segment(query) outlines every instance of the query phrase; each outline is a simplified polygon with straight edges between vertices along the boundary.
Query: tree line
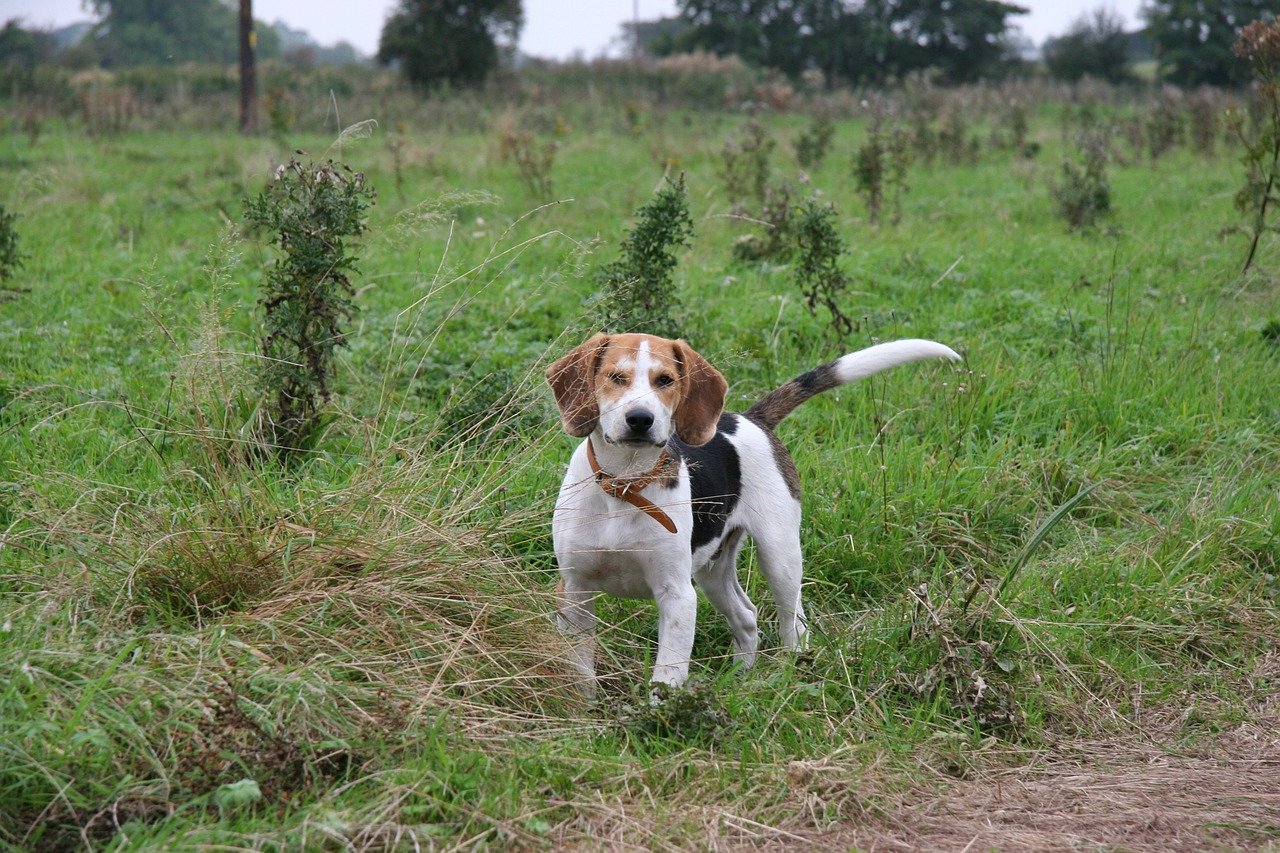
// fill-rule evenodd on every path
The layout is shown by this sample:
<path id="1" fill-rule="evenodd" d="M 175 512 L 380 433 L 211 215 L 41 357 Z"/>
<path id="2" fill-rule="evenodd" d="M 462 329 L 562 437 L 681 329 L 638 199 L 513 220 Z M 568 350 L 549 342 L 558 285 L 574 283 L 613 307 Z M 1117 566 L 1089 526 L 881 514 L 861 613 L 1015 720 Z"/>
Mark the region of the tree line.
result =
<path id="1" fill-rule="evenodd" d="M 925 70 L 948 82 L 960 83 L 1026 73 L 1015 24 L 1026 8 L 1004 0 L 677 0 L 676 16 L 627 28 L 638 46 L 653 56 L 700 50 L 724 56 L 735 55 L 747 63 L 794 77 L 817 71 L 830 83 L 883 84 Z M 1042 58 L 1052 76 L 1070 81 L 1087 75 L 1119 83 L 1130 79 L 1135 40 L 1142 40 L 1158 63 L 1160 79 L 1185 86 L 1240 84 L 1248 78 L 1247 66 L 1230 51 L 1239 30 L 1250 21 L 1274 19 L 1274 0 L 1148 0 L 1143 9 L 1143 31 L 1127 33 L 1120 18 L 1103 7 L 1081 17 L 1067 33 L 1046 42 Z M 478 84 L 512 55 L 525 18 L 521 0 L 399 0 L 382 31 L 377 60 L 399 68 L 410 82 L 423 87 Z M 233 63 L 237 56 L 236 11 L 223 0 L 88 0 L 101 19 L 75 49 L 78 63 L 105 66 L 195 62 Z M 50 60 L 58 49 L 50 34 L 21 28 L 15 20 L 0 28 L 0 67 L 27 67 Z M 257 24 L 257 54 L 262 58 L 280 55 L 281 35 L 269 26 Z"/>

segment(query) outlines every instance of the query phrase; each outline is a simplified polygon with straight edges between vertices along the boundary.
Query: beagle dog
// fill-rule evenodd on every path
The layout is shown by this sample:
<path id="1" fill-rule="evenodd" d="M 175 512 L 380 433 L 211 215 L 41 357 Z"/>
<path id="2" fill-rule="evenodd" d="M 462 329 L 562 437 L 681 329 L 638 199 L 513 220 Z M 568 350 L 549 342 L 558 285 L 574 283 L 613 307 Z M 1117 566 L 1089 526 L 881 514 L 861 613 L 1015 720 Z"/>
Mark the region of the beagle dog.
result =
<path id="1" fill-rule="evenodd" d="M 722 413 L 727 387 L 724 377 L 685 342 L 638 334 L 596 335 L 551 365 L 546 371 L 567 433 L 584 440 L 572 455 L 554 510 L 552 537 L 561 576 L 557 621 L 571 641 L 573 662 L 583 675 L 585 693 L 594 694 L 595 619 L 594 600 L 601 593 L 657 600 L 659 644 L 650 682 L 676 687 L 686 680 L 693 642 L 696 607 L 695 582 L 731 626 L 734 659 L 747 668 L 755 662 L 759 638 L 756 609 L 739 584 L 735 565 L 745 535 L 755 540 L 761 568 L 775 601 L 783 647 L 801 650 L 806 629 L 801 597 L 800 491 L 796 466 L 773 430 L 791 411 L 814 395 L 901 364 L 926 359 L 960 359 L 952 349 L 928 340 L 901 340 L 872 346 L 811 370 L 769 393 L 742 414 Z"/>

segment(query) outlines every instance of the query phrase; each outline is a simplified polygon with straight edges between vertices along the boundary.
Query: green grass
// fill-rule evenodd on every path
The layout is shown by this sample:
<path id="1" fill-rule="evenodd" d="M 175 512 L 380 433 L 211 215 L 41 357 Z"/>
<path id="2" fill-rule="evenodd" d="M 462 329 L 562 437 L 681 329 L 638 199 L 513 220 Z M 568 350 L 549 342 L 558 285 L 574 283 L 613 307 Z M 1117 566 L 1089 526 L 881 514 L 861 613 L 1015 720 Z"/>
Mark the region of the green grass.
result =
<path id="1" fill-rule="evenodd" d="M 12 846 L 363 846 L 577 843 L 700 844 L 728 813 L 792 832 L 873 819 L 899 768 L 1009 763 L 1063 739 L 1152 731 L 1143 714 L 1184 720 L 1157 733 L 1168 742 L 1200 737 L 1239 718 L 1264 684 L 1252 674 L 1280 637 L 1280 404 L 1276 348 L 1258 333 L 1277 311 L 1275 272 L 1237 278 L 1241 245 L 1218 240 L 1238 178 L 1231 156 L 1201 161 L 1187 151 L 1111 169 L 1114 214 L 1100 232 L 1073 236 L 1054 216 L 1047 183 L 1060 174 L 1060 130 L 1045 117 L 1032 130 L 1044 149 L 1031 163 L 988 149 L 977 167 L 913 167 L 901 225 L 869 228 L 854 189 L 851 158 L 862 124 L 840 121 L 835 148 L 810 180 L 839 210 L 857 332 L 840 343 L 806 310 L 785 266 L 733 263 L 731 243 L 752 226 L 732 217 L 714 170 L 731 117 L 656 113 L 641 136 L 626 134 L 618 120 L 572 114 L 553 171 L 557 203 L 532 200 L 492 134 L 405 133 L 400 200 L 385 136 L 345 143 L 340 154 L 381 193 L 360 249 L 359 314 L 343 359 L 333 424 L 316 452 L 293 469 L 239 466 L 234 448 L 251 437 L 255 306 L 270 250 L 236 232 L 243 205 L 295 146 L 325 157 L 330 136 L 272 141 L 206 133 L 90 137 L 52 127 L 34 148 L 19 134 L 0 135 L 1 205 L 19 214 L 25 293 L 0 303 L 0 839 Z M 541 368 L 590 332 L 595 279 L 672 158 L 686 171 L 696 235 L 677 272 L 685 337 L 731 379 L 731 409 L 844 350 L 899 336 L 933 337 L 965 353 L 963 368 L 907 368 L 814 400 L 779 428 L 802 473 L 812 650 L 796 659 L 772 653 L 745 676 L 728 663 L 728 630 L 703 602 L 691 692 L 653 709 L 642 698 L 656 633 L 650 604 L 605 602 L 605 699 L 589 706 L 575 696 L 551 619 L 550 508 L 573 441 L 561 434 Z M 767 595 L 749 550 L 742 569 L 771 641 Z M 791 117 L 770 124 L 787 141 L 806 124 Z M 795 173 L 786 143 L 774 158 L 780 176 Z M 1277 270 L 1280 246 L 1270 243 L 1257 266 Z"/>

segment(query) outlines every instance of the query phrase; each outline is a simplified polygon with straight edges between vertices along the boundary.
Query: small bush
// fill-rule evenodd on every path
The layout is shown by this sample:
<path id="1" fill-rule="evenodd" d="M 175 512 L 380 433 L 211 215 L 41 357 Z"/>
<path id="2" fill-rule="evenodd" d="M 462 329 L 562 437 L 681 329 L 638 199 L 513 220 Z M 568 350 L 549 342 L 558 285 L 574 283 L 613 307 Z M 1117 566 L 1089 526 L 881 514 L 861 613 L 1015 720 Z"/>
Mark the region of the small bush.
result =
<path id="1" fill-rule="evenodd" d="M 764 228 L 763 233 L 746 235 L 734 242 L 733 253 L 735 259 L 745 261 L 784 260 L 792 255 L 795 247 L 794 222 L 795 205 L 792 186 L 783 183 L 766 187 L 765 197 L 758 220 Z"/>
<path id="2" fill-rule="evenodd" d="M 796 140 L 794 145 L 797 163 L 803 168 L 810 169 L 819 167 L 829 151 L 834 138 L 835 126 L 829 115 L 822 113 L 814 117 L 810 125 Z"/>
<path id="3" fill-rule="evenodd" d="M 689 245 L 693 232 L 684 178 L 682 174 L 675 183 L 669 182 L 636 212 L 637 223 L 622 244 L 620 257 L 599 270 L 598 279 L 604 292 L 602 302 L 602 325 L 611 332 L 643 332 L 668 337 L 678 337 L 678 326 L 672 315 L 672 309 L 678 306 L 672 274 L 677 264 L 675 250 Z"/>
<path id="4" fill-rule="evenodd" d="M 19 250 L 19 237 L 15 224 L 17 218 L 16 214 L 10 213 L 4 206 L 0 204 L 0 287 L 10 280 L 23 265 L 22 256 Z"/>
<path id="5" fill-rule="evenodd" d="M 1228 126 L 1244 147 L 1245 182 L 1235 197 L 1236 208 L 1250 221 L 1247 226 L 1230 228 L 1225 231 L 1244 233 L 1251 243 L 1241 273 L 1248 271 L 1255 258 L 1261 237 L 1269 231 L 1280 232 L 1280 227 L 1270 221 L 1272 207 L 1280 200 L 1277 193 L 1280 188 L 1280 21 L 1265 22 L 1255 21 L 1242 30 L 1234 48 L 1236 55 L 1249 62 L 1259 86 L 1259 112 L 1258 130 L 1252 134 L 1246 131 L 1244 115 L 1234 110 L 1228 119 Z"/>
<path id="6" fill-rule="evenodd" d="M 847 251 L 835 225 L 835 209 L 810 198 L 801 208 L 796 218 L 795 228 L 798 258 L 793 273 L 794 279 L 804 297 L 810 313 L 816 316 L 819 304 L 825 307 L 830 315 L 831 328 L 837 338 L 844 339 L 854 330 L 853 321 L 842 311 L 840 303 L 848 294 L 850 281 L 839 265 L 839 258 Z"/>
<path id="7" fill-rule="evenodd" d="M 737 206 L 749 198 L 763 206 L 771 172 L 770 159 L 776 143 L 759 120 L 753 117 L 744 126 L 738 138 L 727 140 L 722 151 L 721 173 L 730 202 Z"/>
<path id="8" fill-rule="evenodd" d="M 1150 160 L 1155 161 L 1181 144 L 1185 132 L 1183 111 L 1180 92 L 1166 89 L 1162 92 L 1147 118 L 1146 127 L 1147 147 Z"/>
<path id="9" fill-rule="evenodd" d="M 334 369 L 337 348 L 345 343 L 344 325 L 355 314 L 354 290 L 348 275 L 356 270 L 356 258 L 347 243 L 366 229 L 365 213 L 375 201 L 375 192 L 365 184 L 364 175 L 332 161 L 319 165 L 293 160 L 277 169 L 273 182 L 256 198 L 246 200 L 245 219 L 252 226 L 273 232 L 273 242 L 283 254 L 269 270 L 262 300 L 264 329 L 261 347 L 263 362 L 260 379 L 263 402 L 262 439 L 282 454 L 310 447 L 322 426 L 321 409 L 331 396 L 330 380 Z"/>
<path id="10" fill-rule="evenodd" d="M 1218 136 L 1221 130 L 1221 120 L 1222 109 L 1215 92 L 1207 87 L 1200 87 L 1187 98 L 1187 105 L 1192 144 L 1196 152 L 1202 156 L 1213 156 Z"/>
<path id="11" fill-rule="evenodd" d="M 882 112 L 877 112 L 870 123 L 867 139 L 855 154 L 855 177 L 859 193 L 867 204 L 869 223 L 878 224 L 884 206 L 889 206 L 890 221 L 895 224 L 901 219 L 902 199 L 907 190 L 906 175 L 910 160 L 910 139 L 905 129 L 895 124 L 890 125 Z"/>
<path id="12" fill-rule="evenodd" d="M 1059 215 L 1073 231 L 1093 226 L 1111 211 L 1110 187 L 1106 172 L 1108 156 L 1108 141 L 1105 133 L 1082 133 L 1077 144 L 1083 162 L 1078 164 L 1069 159 L 1063 160 L 1063 181 L 1051 184 L 1051 193 Z"/>
<path id="13" fill-rule="evenodd" d="M 555 141 L 551 140 L 539 144 L 529 133 L 521 133 L 516 136 L 512 144 L 512 156 L 517 166 L 521 181 L 532 196 L 543 201 L 550 200 L 555 192 L 551 173 L 559 147 Z"/>

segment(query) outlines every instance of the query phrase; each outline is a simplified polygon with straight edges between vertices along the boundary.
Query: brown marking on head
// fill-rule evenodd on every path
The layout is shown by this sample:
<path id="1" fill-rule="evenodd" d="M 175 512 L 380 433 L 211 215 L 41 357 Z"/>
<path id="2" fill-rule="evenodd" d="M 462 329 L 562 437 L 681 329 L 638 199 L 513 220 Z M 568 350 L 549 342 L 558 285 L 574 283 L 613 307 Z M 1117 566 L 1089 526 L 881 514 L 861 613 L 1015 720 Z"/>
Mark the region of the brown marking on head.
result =
<path id="1" fill-rule="evenodd" d="M 636 372 L 640 365 L 638 357 L 644 344 L 648 343 L 649 361 L 646 379 L 653 390 L 653 401 L 672 413 L 678 408 L 682 391 L 679 380 L 680 363 L 675 353 L 676 342 L 654 336 L 641 334 L 613 335 L 599 365 L 596 381 L 598 399 L 603 406 L 617 400 L 638 380 Z"/>
<path id="2" fill-rule="evenodd" d="M 555 396 L 565 431 L 576 437 L 585 437 L 595 429 L 600 414 L 596 391 L 596 378 L 598 367 L 611 338 L 603 334 L 596 334 L 547 368 L 546 376 Z"/>
<path id="3" fill-rule="evenodd" d="M 682 395 L 674 414 L 675 429 L 680 438 L 691 445 L 701 445 L 710 441 L 715 435 L 718 421 L 723 410 L 727 388 L 727 383 L 722 374 L 686 343 L 681 340 L 669 342 L 681 366 L 681 377 Z"/>
<path id="4" fill-rule="evenodd" d="M 566 431 L 577 437 L 589 435 L 597 426 L 601 411 L 622 398 L 638 381 L 637 371 L 643 366 L 639 356 L 646 343 L 648 352 L 646 381 L 652 393 L 645 398 L 663 407 L 669 415 L 676 434 L 689 444 L 704 444 L 712 438 L 723 407 L 727 384 L 722 375 L 685 342 L 640 334 L 603 335 L 597 334 L 548 368 L 547 377 L 554 391 Z"/>

